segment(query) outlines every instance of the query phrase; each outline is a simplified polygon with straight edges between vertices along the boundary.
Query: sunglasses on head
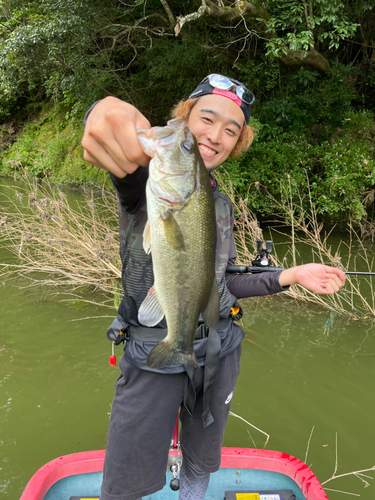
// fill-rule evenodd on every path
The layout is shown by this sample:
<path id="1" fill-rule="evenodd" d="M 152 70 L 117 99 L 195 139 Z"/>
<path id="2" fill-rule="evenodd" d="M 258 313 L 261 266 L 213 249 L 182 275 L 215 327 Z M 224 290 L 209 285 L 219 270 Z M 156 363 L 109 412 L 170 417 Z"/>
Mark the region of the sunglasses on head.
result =
<path id="1" fill-rule="evenodd" d="M 211 74 L 204 79 L 201 83 L 209 82 L 212 87 L 228 91 L 235 87 L 236 94 L 241 100 L 243 102 L 250 105 L 254 102 L 255 98 L 252 92 L 245 87 L 241 84 L 236 83 L 229 78 L 222 75 L 216 74 Z"/>

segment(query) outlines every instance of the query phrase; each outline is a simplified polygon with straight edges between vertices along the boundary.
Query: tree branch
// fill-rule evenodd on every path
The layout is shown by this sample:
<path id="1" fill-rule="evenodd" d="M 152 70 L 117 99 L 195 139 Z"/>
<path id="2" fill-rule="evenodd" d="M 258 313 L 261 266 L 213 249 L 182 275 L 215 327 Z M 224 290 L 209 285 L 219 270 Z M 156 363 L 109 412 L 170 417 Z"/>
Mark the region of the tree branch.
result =
<path id="1" fill-rule="evenodd" d="M 246 0 L 240 0 L 235 2 L 234 6 L 223 6 L 213 2 L 212 0 L 201 0 L 201 4 L 196 12 L 183 16 L 178 17 L 175 27 L 175 34 L 177 37 L 186 22 L 194 21 L 204 16 L 210 16 L 227 22 L 240 21 L 248 23 L 251 28 L 257 32 L 265 39 L 269 40 L 277 37 L 277 33 L 266 33 L 265 29 L 267 22 L 271 16 L 263 6 L 258 6 Z M 306 65 L 310 66 L 322 73 L 329 73 L 330 67 L 328 60 L 313 48 L 307 51 L 288 51 L 287 55 L 280 59 L 284 65 L 292 67 L 300 67 Z M 312 15 L 312 3 L 308 0 L 306 12 L 307 15 Z M 263 24 L 258 20 L 263 19 Z"/>
<path id="2" fill-rule="evenodd" d="M 177 19 L 177 24 L 176 24 L 174 29 L 175 33 L 175 36 L 178 36 L 184 24 L 187 22 L 193 21 L 201 17 L 206 14 L 207 9 L 210 16 L 210 12 L 205 0 L 202 0 L 202 4 L 201 5 L 196 12 L 189 14 L 185 16 L 179 16 Z"/>
<path id="3" fill-rule="evenodd" d="M 305 4 L 304 10 L 306 23 L 309 30 L 312 36 L 312 40 L 314 40 L 314 34 L 311 23 L 311 20 L 313 16 L 312 0 L 308 0 Z"/>
<path id="4" fill-rule="evenodd" d="M 178 22 L 175 28 L 176 36 L 178 35 L 183 25 L 187 22 L 193 21 L 205 15 L 211 16 L 226 21 L 235 21 L 245 17 L 248 20 L 252 19 L 254 23 L 259 17 L 267 21 L 270 17 L 270 16 L 264 7 L 255 5 L 247 1 L 243 0 L 237 1 L 234 7 L 230 7 L 222 5 L 219 5 L 210 0 L 201 0 L 201 4 L 197 11 L 187 15 L 178 17 Z"/>
<path id="5" fill-rule="evenodd" d="M 171 25 L 174 25 L 175 23 L 176 22 L 172 12 L 167 1 L 168 0 L 160 0 L 161 4 L 162 4 L 164 9 L 166 12 Z"/>
<path id="6" fill-rule="evenodd" d="M 288 51 L 287 55 L 280 59 L 281 63 L 289 67 L 293 67 L 310 66 L 315 69 L 322 73 L 326 74 L 330 72 L 330 66 L 328 60 L 317 51 L 313 48 L 309 49 L 311 50 L 305 51 L 302 50 L 298 51 Z"/>

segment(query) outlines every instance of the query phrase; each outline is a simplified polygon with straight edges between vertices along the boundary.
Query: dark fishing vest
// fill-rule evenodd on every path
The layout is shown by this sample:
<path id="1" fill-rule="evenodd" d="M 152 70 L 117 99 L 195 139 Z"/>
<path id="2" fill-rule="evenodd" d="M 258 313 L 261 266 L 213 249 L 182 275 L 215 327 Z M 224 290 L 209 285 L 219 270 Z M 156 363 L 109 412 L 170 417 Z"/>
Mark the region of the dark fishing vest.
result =
<path id="1" fill-rule="evenodd" d="M 145 201 L 139 209 L 130 214 L 119 203 L 120 247 L 120 253 L 122 261 L 122 283 L 124 295 L 118 311 L 119 315 L 113 322 L 107 333 L 109 339 L 118 343 L 126 337 L 124 358 L 131 364 L 141 369 L 162 373 L 177 373 L 186 371 L 191 379 L 193 377 L 188 368 L 180 364 L 166 367 L 162 369 L 151 369 L 146 365 L 147 356 L 154 346 L 166 336 L 166 326 L 165 318 L 153 328 L 144 327 L 138 320 L 138 310 L 148 291 L 153 286 L 154 280 L 152 264 L 152 254 L 146 254 L 143 250 L 143 231 L 148 218 Z M 203 419 L 205 425 L 209 425 L 213 420 L 208 406 L 215 376 L 215 368 L 219 359 L 227 355 L 240 344 L 244 336 L 241 329 L 230 317 L 230 311 L 236 300 L 226 286 L 225 273 L 228 262 L 234 263 L 236 255 L 233 237 L 233 209 L 229 198 L 221 193 L 215 184 L 213 190 L 215 205 L 217 236 L 215 270 L 220 300 L 220 320 L 216 330 L 211 332 L 202 323 L 197 327 L 194 349 L 199 366 L 205 365 L 205 371 L 211 374 L 205 382 L 207 397 L 205 413 Z M 185 403 L 188 411 L 192 411 L 194 395 L 190 391 L 190 397 Z"/>

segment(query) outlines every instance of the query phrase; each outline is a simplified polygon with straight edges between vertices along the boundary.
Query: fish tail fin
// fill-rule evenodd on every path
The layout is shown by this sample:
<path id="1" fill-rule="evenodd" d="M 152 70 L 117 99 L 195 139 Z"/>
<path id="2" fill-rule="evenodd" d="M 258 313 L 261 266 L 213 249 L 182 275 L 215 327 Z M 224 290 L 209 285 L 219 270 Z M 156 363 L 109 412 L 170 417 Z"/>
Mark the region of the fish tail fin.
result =
<path id="1" fill-rule="evenodd" d="M 148 367 L 153 368 L 159 369 L 168 366 L 178 364 L 188 365 L 194 367 L 198 367 L 198 365 L 195 354 L 193 349 L 189 350 L 186 349 L 182 350 L 177 349 L 170 343 L 165 340 L 154 347 L 149 354 L 147 359 L 147 363 Z"/>

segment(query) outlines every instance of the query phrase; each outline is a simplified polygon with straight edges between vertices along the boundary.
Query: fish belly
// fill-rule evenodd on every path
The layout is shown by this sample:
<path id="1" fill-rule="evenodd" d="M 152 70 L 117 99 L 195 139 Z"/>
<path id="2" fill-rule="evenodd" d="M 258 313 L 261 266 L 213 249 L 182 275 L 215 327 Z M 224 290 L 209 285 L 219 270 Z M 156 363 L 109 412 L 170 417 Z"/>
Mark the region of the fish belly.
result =
<path id="1" fill-rule="evenodd" d="M 174 214 L 175 221 L 181 233 L 183 245 L 178 248 L 167 243 L 165 236 L 165 223 L 159 215 L 150 220 L 151 232 L 151 248 L 155 280 L 154 287 L 157 298 L 165 315 L 168 329 L 168 336 L 149 354 L 148 365 L 152 367 L 161 367 L 173 364 L 186 364 L 197 365 L 193 349 L 194 338 L 200 314 L 203 310 L 210 294 L 215 276 L 215 225 L 214 206 L 209 197 L 202 190 L 199 194 L 192 197 L 188 204 Z"/>

